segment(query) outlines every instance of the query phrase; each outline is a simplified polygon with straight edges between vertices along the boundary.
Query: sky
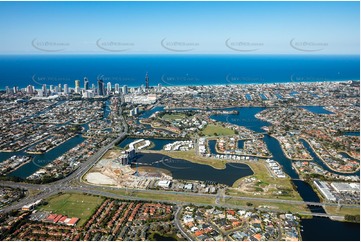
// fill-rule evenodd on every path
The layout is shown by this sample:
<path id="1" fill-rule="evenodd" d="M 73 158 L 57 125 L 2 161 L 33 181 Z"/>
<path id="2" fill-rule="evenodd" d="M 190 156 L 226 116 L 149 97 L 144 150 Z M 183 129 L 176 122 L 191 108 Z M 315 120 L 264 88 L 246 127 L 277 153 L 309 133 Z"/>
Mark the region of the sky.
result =
<path id="1" fill-rule="evenodd" d="M 360 55 L 360 11 L 359 2 L 0 2 L 0 54 L 150 54 L 200 53 L 205 54 L 333 54 Z"/>

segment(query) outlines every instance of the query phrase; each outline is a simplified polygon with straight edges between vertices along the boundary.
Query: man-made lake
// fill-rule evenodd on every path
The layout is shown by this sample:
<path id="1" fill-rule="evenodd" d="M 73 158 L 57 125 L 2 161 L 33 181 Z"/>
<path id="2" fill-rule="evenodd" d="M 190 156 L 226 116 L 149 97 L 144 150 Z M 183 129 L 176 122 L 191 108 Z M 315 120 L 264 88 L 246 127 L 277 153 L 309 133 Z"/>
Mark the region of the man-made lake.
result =
<path id="1" fill-rule="evenodd" d="M 253 172 L 247 165 L 235 163 L 228 163 L 225 169 L 221 170 L 215 169 L 210 166 L 192 163 L 181 159 L 172 159 L 169 157 L 158 154 L 141 154 L 138 161 L 143 166 L 151 166 L 169 170 L 175 179 L 211 181 L 228 185 L 232 185 L 239 178 L 253 174 Z M 315 217 L 311 219 L 302 220 L 303 229 L 302 236 L 303 240 L 352 240 L 359 241 L 360 235 L 360 228 L 358 224 L 333 221 L 329 219 Z M 285 157 L 277 140 L 265 134 L 264 140 L 273 156 L 273 159 L 277 161 L 282 165 L 283 169 L 293 180 L 298 192 L 305 201 L 312 201 L 317 202 L 321 200 L 308 184 L 302 181 L 298 180 L 299 176 L 292 168 L 292 161 Z M 265 108 L 253 107 L 235 108 L 226 110 L 239 110 L 239 115 L 213 115 L 212 118 L 219 121 L 232 123 L 246 127 L 256 132 L 264 132 L 260 127 L 271 125 L 267 122 L 258 119 L 253 116 Z M 38 155 L 35 160 L 20 168 L 11 174 L 22 177 L 27 177 L 57 157 L 78 144 L 84 140 L 78 136 L 43 155 Z M 162 149 L 165 144 L 173 142 L 175 140 L 149 139 L 156 145 L 151 149 L 156 150 Z M 0 153 L 0 162 L 14 155 L 23 153 L 21 152 L 16 152 L 12 153 Z M 147 117 L 157 111 L 161 111 L 163 107 L 158 107 L 141 114 Z M 126 139 L 118 145 L 123 148 L 128 144 L 137 139 Z M 318 212 L 325 212 L 321 207 L 310 207 L 311 211 Z M 311 154 L 317 163 L 322 161 L 317 160 L 317 156 Z M 325 112 L 313 107 L 314 112 Z"/>
<path id="2" fill-rule="evenodd" d="M 190 162 L 186 160 L 180 159 L 174 159 L 170 157 L 159 154 L 149 154 L 141 153 L 137 159 L 137 163 L 141 166 L 151 166 L 157 168 L 165 169 L 171 172 L 174 179 L 187 180 L 191 180 L 208 181 L 227 185 L 232 186 L 235 181 L 240 178 L 254 174 L 250 167 L 245 164 L 231 163 L 227 163 L 225 169 L 216 169 L 208 165 L 204 165 Z"/>

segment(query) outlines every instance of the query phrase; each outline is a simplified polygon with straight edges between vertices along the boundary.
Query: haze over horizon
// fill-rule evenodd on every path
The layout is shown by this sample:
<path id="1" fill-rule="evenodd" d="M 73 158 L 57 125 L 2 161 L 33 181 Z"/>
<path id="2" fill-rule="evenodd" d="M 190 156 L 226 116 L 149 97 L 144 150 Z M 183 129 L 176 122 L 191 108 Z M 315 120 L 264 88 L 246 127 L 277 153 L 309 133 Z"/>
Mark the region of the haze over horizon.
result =
<path id="1" fill-rule="evenodd" d="M 360 49 L 359 2 L 0 2 L 0 29 L 2 36 L 0 43 L 0 54 L 125 54 L 258 54 L 277 54 L 304 55 L 308 54 L 329 55 L 359 55 Z"/>

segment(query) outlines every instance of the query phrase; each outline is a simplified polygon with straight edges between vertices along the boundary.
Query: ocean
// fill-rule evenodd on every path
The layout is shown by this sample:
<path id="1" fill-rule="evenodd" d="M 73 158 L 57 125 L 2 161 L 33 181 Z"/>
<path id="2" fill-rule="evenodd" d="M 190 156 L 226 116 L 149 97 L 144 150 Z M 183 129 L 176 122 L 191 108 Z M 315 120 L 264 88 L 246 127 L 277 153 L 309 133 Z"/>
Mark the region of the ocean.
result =
<path id="1" fill-rule="evenodd" d="M 135 87 L 145 84 L 145 76 L 148 71 L 150 87 L 160 84 L 164 86 L 179 85 L 218 85 L 266 83 L 315 82 L 353 80 L 360 80 L 360 56 L 302 55 L 172 55 L 45 55 L 0 55 L 0 89 L 16 86 L 20 88 L 25 87 L 30 84 L 38 88 L 43 84 L 51 85 L 66 84 L 73 88 L 75 79 L 82 81 L 86 76 L 91 84 L 96 84 L 96 79 L 101 78 L 105 83 L 111 82 L 113 86 L 117 83 L 131 87 Z"/>

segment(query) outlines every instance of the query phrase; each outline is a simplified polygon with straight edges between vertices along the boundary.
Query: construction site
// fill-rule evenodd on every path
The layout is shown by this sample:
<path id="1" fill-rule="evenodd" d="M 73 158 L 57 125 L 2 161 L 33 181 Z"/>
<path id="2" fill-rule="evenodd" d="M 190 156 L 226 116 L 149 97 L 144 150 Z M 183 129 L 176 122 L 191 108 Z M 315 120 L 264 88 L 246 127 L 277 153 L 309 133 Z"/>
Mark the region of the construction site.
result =
<path id="1" fill-rule="evenodd" d="M 155 182 L 161 180 L 173 180 L 170 172 L 164 169 L 152 167 L 151 166 L 147 167 L 141 166 L 139 168 L 136 162 L 132 162 L 133 156 L 128 162 L 124 163 L 124 151 L 118 150 L 110 150 L 104 155 L 92 169 L 85 175 L 84 180 L 89 183 L 97 185 L 107 185 L 128 188 L 136 188 L 145 189 L 154 186 Z"/>

